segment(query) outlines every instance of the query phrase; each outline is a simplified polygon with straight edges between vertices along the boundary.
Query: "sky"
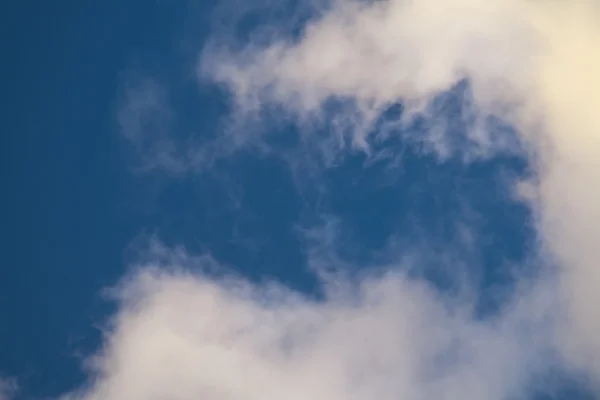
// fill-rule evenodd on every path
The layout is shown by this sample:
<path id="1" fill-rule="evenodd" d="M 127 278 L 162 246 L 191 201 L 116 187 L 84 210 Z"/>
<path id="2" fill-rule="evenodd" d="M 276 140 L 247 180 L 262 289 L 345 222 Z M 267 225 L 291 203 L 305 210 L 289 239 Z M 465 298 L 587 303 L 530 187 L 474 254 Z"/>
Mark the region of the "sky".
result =
<path id="1" fill-rule="evenodd" d="M 600 392 L 600 249 L 600 49 L 600 4 L 595 0 L 419 0 L 331 0 L 117 1 L 3 4 L 1 12 L 6 103 L 2 110 L 2 202 L 0 290 L 0 400 L 41 399 L 75 400 L 162 399 L 190 400 L 319 399 L 595 399 Z"/>

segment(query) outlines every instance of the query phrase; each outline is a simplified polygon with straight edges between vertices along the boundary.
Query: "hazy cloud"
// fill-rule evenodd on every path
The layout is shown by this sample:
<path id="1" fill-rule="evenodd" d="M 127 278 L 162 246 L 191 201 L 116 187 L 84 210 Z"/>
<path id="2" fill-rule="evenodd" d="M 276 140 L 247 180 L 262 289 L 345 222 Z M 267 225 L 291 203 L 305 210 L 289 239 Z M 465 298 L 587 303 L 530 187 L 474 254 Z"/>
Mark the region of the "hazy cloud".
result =
<path id="1" fill-rule="evenodd" d="M 168 88 L 155 79 L 136 75 L 127 75 L 122 84 L 118 99 L 117 120 L 122 137 L 130 144 L 134 155 L 136 169 L 143 171 L 153 170 L 157 168 L 171 172 L 178 173 L 185 171 L 189 166 L 190 160 L 186 151 L 181 151 L 181 145 L 173 131 L 174 127 L 175 113 L 171 106 Z"/>
<path id="2" fill-rule="evenodd" d="M 0 376 L 0 400 L 11 400 L 16 393 L 18 388 L 17 383 L 15 379 Z"/>

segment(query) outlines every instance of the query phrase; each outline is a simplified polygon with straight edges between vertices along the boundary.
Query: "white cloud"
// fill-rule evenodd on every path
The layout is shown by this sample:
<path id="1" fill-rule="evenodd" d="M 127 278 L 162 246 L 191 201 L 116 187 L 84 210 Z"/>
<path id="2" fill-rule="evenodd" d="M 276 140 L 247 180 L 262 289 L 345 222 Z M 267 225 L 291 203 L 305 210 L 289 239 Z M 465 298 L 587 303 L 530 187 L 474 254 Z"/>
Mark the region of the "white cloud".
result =
<path id="1" fill-rule="evenodd" d="M 253 117 L 269 106 L 282 108 L 309 132 L 331 115 L 325 111 L 331 98 L 347 100 L 330 126 L 339 128 L 330 134 L 349 136 L 355 146 L 369 150 L 367 131 L 387 106 L 402 101 L 413 112 L 423 110 L 423 104 L 466 77 L 472 82 L 474 100 L 481 115 L 496 114 L 516 126 L 535 157 L 538 181 L 521 187 L 539 214 L 539 227 L 548 249 L 561 267 L 555 275 L 548 267 L 533 283 L 526 278 L 499 314 L 484 320 L 475 317 L 468 296 L 445 296 L 421 281 L 392 272 L 351 282 L 344 280 L 324 281 L 326 299 L 317 302 L 275 284 L 259 286 L 239 278 L 214 278 L 194 272 L 199 262 L 180 250 L 174 253 L 163 249 L 141 265 L 142 269 L 119 288 L 120 309 L 107 332 L 103 350 L 92 360 L 90 386 L 66 397 L 87 400 L 188 399 L 378 399 L 418 398 L 503 399 L 525 396 L 532 378 L 552 361 L 556 349 L 570 367 L 576 367 L 600 384 L 600 265 L 600 112 L 600 22 L 594 0 L 443 0 L 355 2 L 339 0 L 297 40 L 276 37 L 266 48 L 251 44 L 239 53 L 209 46 L 200 65 L 202 75 L 225 85 L 234 94 L 237 118 Z M 153 84 L 130 91 L 120 120 L 127 138 L 141 144 L 144 132 L 163 125 L 164 100 Z M 490 154 L 507 145 L 494 140 L 479 123 L 467 132 L 476 144 L 476 154 Z M 429 140 L 440 153 L 446 151 L 445 137 L 423 132 L 423 140 Z M 319 248 L 311 265 L 338 261 Z"/>
<path id="2" fill-rule="evenodd" d="M 275 36 L 267 46 L 249 43 L 242 52 L 210 47 L 201 58 L 200 74 L 226 86 L 234 96 L 238 115 L 252 115 L 267 107 L 280 107 L 296 118 L 300 124 L 309 125 L 326 117 L 326 105 L 333 99 L 344 99 L 352 105 L 335 115 L 342 127 L 331 135 L 350 134 L 355 146 L 369 149 L 369 126 L 388 105 L 401 101 L 412 111 L 423 110 L 423 105 L 465 77 L 473 85 L 473 96 L 481 115 L 498 115 L 515 126 L 530 150 L 537 169 L 537 200 L 533 203 L 540 216 L 540 228 L 548 246 L 560 264 L 560 293 L 565 321 L 559 328 L 560 345 L 568 361 L 600 380 L 600 311 L 597 306 L 600 302 L 600 248 L 597 241 L 600 236 L 600 67 L 600 4 L 594 0 L 553 1 L 507 0 L 396 0 L 365 2 L 339 0 L 319 19 L 311 21 L 298 41 Z M 506 147 L 503 142 L 495 142 L 479 123 L 467 133 L 485 155 Z M 446 153 L 445 136 L 423 131 L 423 140 L 432 142 L 437 152 Z"/>
<path id="3" fill-rule="evenodd" d="M 93 360 L 91 387 L 64 398 L 89 400 L 120 399 L 281 399 L 395 399 L 399 398 L 502 399 L 522 394 L 532 375 L 542 367 L 550 330 L 544 320 L 552 302 L 540 289 L 529 290 L 502 314 L 487 321 L 476 320 L 468 303 L 442 296 L 422 281 L 411 280 L 395 272 L 365 278 L 353 283 L 349 281 L 325 282 L 326 300 L 316 301 L 276 284 L 254 285 L 240 278 L 211 278 L 191 271 L 199 266 L 180 252 L 171 260 L 178 260 L 176 265 L 148 264 L 119 288 L 120 310 L 108 332 L 105 350 Z"/>
<path id="4" fill-rule="evenodd" d="M 401 100 L 413 111 L 422 110 L 426 102 L 463 78 L 472 77 L 477 101 L 513 101 L 515 93 L 504 84 L 506 75 L 517 78 L 518 90 L 529 89 L 529 60 L 536 56 L 537 49 L 534 45 L 533 28 L 520 23 L 519 10 L 513 3 L 467 0 L 448 1 L 428 0 L 417 2 L 395 1 L 364 2 L 338 1 L 333 8 L 321 18 L 309 24 L 303 37 L 295 44 L 284 38 L 277 38 L 267 48 L 255 48 L 252 44 L 242 53 L 229 53 L 226 49 L 209 47 L 201 60 L 200 73 L 228 86 L 234 94 L 238 110 L 243 114 L 253 113 L 268 104 L 282 106 L 303 121 L 332 118 L 323 114 L 327 101 L 338 98 L 350 100 L 354 106 L 335 116 L 339 134 L 350 131 L 355 146 L 365 147 L 369 128 L 384 108 Z M 485 143 L 489 139 L 476 123 L 472 133 Z M 492 88 L 497 95 L 492 99 L 485 97 Z"/>

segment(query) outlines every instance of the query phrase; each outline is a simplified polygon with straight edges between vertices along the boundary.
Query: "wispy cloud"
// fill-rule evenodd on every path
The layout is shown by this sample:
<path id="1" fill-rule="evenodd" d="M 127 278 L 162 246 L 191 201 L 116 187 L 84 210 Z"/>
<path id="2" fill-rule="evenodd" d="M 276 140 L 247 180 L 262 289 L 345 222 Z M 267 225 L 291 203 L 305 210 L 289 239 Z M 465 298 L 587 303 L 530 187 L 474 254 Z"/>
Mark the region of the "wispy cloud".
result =
<path id="1" fill-rule="evenodd" d="M 122 136 L 129 144 L 133 150 L 136 170 L 147 171 L 158 169 L 164 170 L 174 173 L 181 173 L 188 168 L 190 161 L 187 153 L 181 150 L 181 144 L 174 134 L 176 113 L 172 108 L 168 87 L 162 84 L 156 79 L 132 74 L 128 74 L 124 80 L 119 95 L 117 113 L 117 121 Z"/>
<path id="2" fill-rule="evenodd" d="M 18 389 L 17 381 L 12 378 L 8 378 L 0 376 L 0 400 L 11 400 L 16 393 Z"/>

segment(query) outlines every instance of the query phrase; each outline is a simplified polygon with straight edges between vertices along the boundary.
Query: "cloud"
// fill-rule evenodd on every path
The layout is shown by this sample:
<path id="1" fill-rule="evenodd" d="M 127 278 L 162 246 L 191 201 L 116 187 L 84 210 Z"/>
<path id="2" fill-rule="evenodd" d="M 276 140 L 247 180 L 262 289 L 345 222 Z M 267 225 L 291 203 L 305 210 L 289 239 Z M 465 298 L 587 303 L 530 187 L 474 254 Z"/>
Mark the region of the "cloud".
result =
<path id="1" fill-rule="evenodd" d="M 522 151 L 513 142 L 495 134 L 486 122 L 492 116 L 513 125 L 536 170 L 535 178 L 517 188 L 537 213 L 545 263 L 539 275 L 524 278 L 497 314 L 483 318 L 476 315 L 470 293 L 444 294 L 423 280 L 403 274 L 412 267 L 404 259 L 355 278 L 322 273 L 323 299 L 314 299 L 273 282 L 260 285 L 232 275 L 215 274 L 216 262 L 189 256 L 184 250 L 156 246 L 114 292 L 120 307 L 106 331 L 104 347 L 89 363 L 90 382 L 64 399 L 266 399 L 396 399 L 400 398 L 501 399 L 526 397 L 546 369 L 561 363 L 600 383 L 600 294 L 600 185 L 600 25 L 597 2 L 590 0 L 557 1 L 505 0 L 395 0 L 368 2 L 339 0 L 325 6 L 299 37 L 277 37 L 225 47 L 217 39 L 204 50 L 199 67 L 200 76 L 225 86 L 233 96 L 235 127 L 266 118 L 274 109 L 300 126 L 304 140 L 314 140 L 330 158 L 351 148 L 373 153 L 375 143 L 396 130 L 376 125 L 389 108 L 401 102 L 406 112 L 386 122 L 392 128 L 409 126 L 416 117 L 437 118 L 433 104 L 439 96 L 467 80 L 473 109 L 465 131 L 471 145 L 450 150 L 447 129 L 435 125 L 412 136 L 442 156 L 455 151 L 469 153 L 467 159 L 490 156 L 500 151 Z M 120 120 L 125 137 L 142 149 L 147 135 L 162 138 L 170 117 L 166 94 L 153 81 L 141 81 L 126 89 Z M 334 252 L 337 224 L 308 232 L 313 244 L 309 265 L 323 269 L 341 262 Z M 255 131 L 232 129 L 226 133 L 234 148 L 260 140 Z M 173 151 L 151 145 L 153 162 L 178 166 Z"/>
<path id="2" fill-rule="evenodd" d="M 165 398 L 176 399 L 276 399 L 280 398 L 349 399 L 445 398 L 454 399 L 501 399 L 521 394 L 534 373 L 540 370 L 549 340 L 545 313 L 552 300 L 540 290 L 529 290 L 502 314 L 488 320 L 477 320 L 467 303 L 443 296 L 423 281 L 407 279 L 402 273 L 388 272 L 355 280 L 324 281 L 324 300 L 309 298 L 276 283 L 257 285 L 232 275 L 216 278 L 202 273 L 195 259 L 179 251 L 171 258 L 173 264 L 147 262 L 115 291 L 121 307 L 106 333 L 105 349 L 90 362 L 91 386 L 63 398 L 92 400 Z M 533 310 L 542 312 L 533 320 Z"/>
<path id="3" fill-rule="evenodd" d="M 18 390 L 18 386 L 16 380 L 12 378 L 0 377 L 0 400 L 11 400 Z"/>
<path id="4" fill-rule="evenodd" d="M 507 102 L 515 100 L 512 89 L 503 87 L 507 74 L 518 78 L 519 89 L 528 88 L 528 60 L 536 55 L 531 29 L 518 23 L 519 10 L 499 2 L 429 0 L 420 2 L 382 1 L 369 3 L 349 1 L 334 2 L 332 9 L 306 27 L 304 34 L 297 42 L 277 38 L 267 47 L 257 48 L 251 42 L 244 51 L 231 53 L 225 48 L 208 47 L 199 66 L 200 76 L 207 76 L 231 89 L 239 112 L 243 114 L 253 113 L 267 106 L 280 106 L 304 122 L 335 118 L 335 135 L 349 134 L 355 147 L 368 148 L 368 137 L 374 122 L 386 108 L 400 101 L 409 109 L 408 115 L 424 110 L 426 103 L 464 78 L 470 77 L 478 104 L 483 100 Z M 343 102 L 342 112 L 327 115 L 328 103 L 335 100 Z M 476 123 L 471 133 L 482 145 L 489 139 Z M 491 89 L 497 93 L 494 99 L 484 98 Z"/>
<path id="5" fill-rule="evenodd" d="M 125 78 L 120 91 L 117 112 L 117 121 L 121 135 L 132 147 L 135 157 L 135 166 L 137 171 L 149 171 L 159 169 L 175 173 L 182 173 L 188 168 L 191 161 L 185 151 L 182 150 L 173 133 L 176 112 L 172 108 L 170 101 L 168 88 L 156 79 L 139 75 L 130 74 Z"/>
<path id="6" fill-rule="evenodd" d="M 418 1 L 390 0 L 373 2 L 335 1 L 324 14 L 309 22 L 299 38 L 272 36 L 269 41 L 228 47 L 208 46 L 200 61 L 198 74 L 225 86 L 234 97 L 234 112 L 238 115 L 258 115 L 271 108 L 283 110 L 299 124 L 311 128 L 325 123 L 332 135 L 348 137 L 354 147 L 369 152 L 380 131 L 372 129 L 376 121 L 391 106 L 399 102 L 407 107 L 408 121 L 417 114 L 434 118 L 427 106 L 438 96 L 465 79 L 469 82 L 480 122 L 493 115 L 515 127 L 536 169 L 536 197 L 532 204 L 539 216 L 539 228 L 549 251 L 559 264 L 561 313 L 564 320 L 557 329 L 561 349 L 568 363 L 585 371 L 600 383 L 600 312 L 596 306 L 600 301 L 600 251 L 597 244 L 600 233 L 600 115 L 600 50 L 599 2 L 592 0 L 555 1 L 503 0 L 428 0 Z M 472 154 L 507 151 L 506 142 L 497 139 L 479 122 L 468 127 L 466 133 L 472 145 L 460 150 Z M 419 131 L 420 140 L 433 144 L 431 148 L 441 154 L 447 153 L 447 131 Z M 336 112 L 331 112 L 332 101 L 343 104 Z M 347 151 L 342 145 L 336 151 Z"/>

